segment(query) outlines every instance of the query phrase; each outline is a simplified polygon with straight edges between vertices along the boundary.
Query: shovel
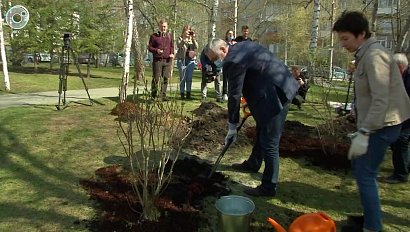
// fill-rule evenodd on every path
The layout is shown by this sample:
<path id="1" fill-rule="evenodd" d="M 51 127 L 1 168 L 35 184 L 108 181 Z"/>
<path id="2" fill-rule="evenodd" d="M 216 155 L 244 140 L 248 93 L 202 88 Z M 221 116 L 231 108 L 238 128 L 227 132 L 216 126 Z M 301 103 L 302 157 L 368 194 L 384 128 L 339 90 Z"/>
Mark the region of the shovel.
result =
<path id="1" fill-rule="evenodd" d="M 211 178 L 214 173 L 219 165 L 220 162 L 222 158 L 230 146 L 233 142 L 233 138 L 231 138 L 224 146 L 222 150 L 212 168 L 207 178 Z M 242 109 L 244 116 L 240 124 L 237 128 L 237 132 L 239 132 L 244 123 L 249 116 L 251 116 L 251 112 L 247 111 L 246 112 L 247 106 L 246 102 L 244 98 L 241 98 Z"/>

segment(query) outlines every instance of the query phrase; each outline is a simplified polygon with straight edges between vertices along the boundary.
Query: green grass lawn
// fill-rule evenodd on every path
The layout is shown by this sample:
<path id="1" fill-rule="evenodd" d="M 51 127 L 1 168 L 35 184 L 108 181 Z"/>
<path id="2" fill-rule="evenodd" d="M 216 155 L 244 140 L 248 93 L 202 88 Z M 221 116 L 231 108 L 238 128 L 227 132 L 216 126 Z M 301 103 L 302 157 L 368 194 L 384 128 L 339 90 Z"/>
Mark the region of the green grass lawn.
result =
<path id="1" fill-rule="evenodd" d="M 56 63 L 51 70 L 47 63 L 41 63 L 37 71 L 35 71 L 32 63 L 22 67 L 10 67 L 9 70 L 11 93 L 21 93 L 36 92 L 53 91 L 58 90 L 59 80 L 59 67 Z M 118 87 L 121 83 L 123 73 L 123 69 L 120 67 L 102 67 L 96 68 L 92 66 L 90 73 L 90 78 L 86 78 L 87 69 L 86 65 L 80 65 L 81 72 L 86 84 L 89 89 L 96 88 Z M 84 87 L 78 71 L 76 65 L 69 65 L 69 72 L 67 78 L 67 89 L 70 90 L 83 89 Z M 149 86 L 151 84 L 152 76 L 152 69 L 147 65 L 145 75 Z M 199 70 L 194 70 L 193 81 L 199 82 L 201 81 L 200 72 Z M 171 81 L 173 83 L 178 83 L 178 72 L 175 67 Z M 132 66 L 130 69 L 130 76 L 134 77 L 134 70 Z M 0 94 L 7 94 L 2 86 L 0 89 Z M 129 84 L 133 84 L 133 79 L 131 79 Z"/>
<path id="2" fill-rule="evenodd" d="M 56 111 L 54 106 L 41 106 L 19 107 L 0 110 L 0 203 L 0 231 L 32 232 L 37 231 L 86 231 L 84 220 L 92 218 L 94 214 L 93 202 L 89 200 L 87 194 L 79 184 L 79 179 L 91 177 L 96 169 L 107 165 L 105 159 L 114 155 L 123 155 L 123 150 L 116 135 L 117 126 L 113 116 L 108 114 L 116 104 L 116 99 L 99 99 L 100 104 L 89 106 L 74 104 L 62 111 Z M 280 183 L 277 198 L 252 198 L 256 205 L 252 223 L 254 231 L 274 231 L 266 221 L 268 216 L 273 218 L 286 228 L 301 213 L 324 211 L 334 219 L 339 227 L 343 224 L 347 213 L 361 213 L 360 204 L 354 180 L 349 171 L 326 171 L 310 164 L 301 158 L 282 158 L 280 165 Z M 396 185 L 379 184 L 384 215 L 385 231 L 389 232 L 410 231 L 410 189 L 408 184 Z M 241 148 L 233 146 L 225 155 L 218 170 L 229 176 L 230 184 L 234 194 L 243 195 L 242 190 L 247 186 L 254 186 L 259 183 L 261 174 L 244 174 L 231 171 L 227 166 L 234 162 L 239 162 L 248 157 L 252 147 Z M 298 111 L 293 105 L 288 117 L 289 120 L 298 120 L 306 124 L 315 125 L 321 123 L 328 113 L 323 107 L 322 87 L 313 86 L 308 94 L 308 102 L 303 105 L 303 111 Z M 51 74 L 32 74 L 13 71 L 11 75 L 12 90 L 18 92 L 55 91 L 58 76 Z M 117 67 L 92 71 L 97 77 L 86 79 L 91 83 L 95 82 L 93 86 L 116 87 L 123 71 Z M 208 198 L 209 205 L 202 211 L 212 223 L 216 222 L 217 213 L 213 206 L 216 199 Z M 200 106 L 200 92 L 196 89 L 193 94 L 195 100 L 186 102 L 185 106 L 186 112 Z M 344 89 L 334 89 L 330 96 L 333 101 L 344 101 L 346 95 Z M 388 175 L 391 171 L 391 156 L 389 152 L 381 169 L 381 175 Z M 214 162 L 218 154 L 204 154 L 203 157 L 213 157 L 209 162 Z M 214 231 L 209 227 L 200 231 Z"/>

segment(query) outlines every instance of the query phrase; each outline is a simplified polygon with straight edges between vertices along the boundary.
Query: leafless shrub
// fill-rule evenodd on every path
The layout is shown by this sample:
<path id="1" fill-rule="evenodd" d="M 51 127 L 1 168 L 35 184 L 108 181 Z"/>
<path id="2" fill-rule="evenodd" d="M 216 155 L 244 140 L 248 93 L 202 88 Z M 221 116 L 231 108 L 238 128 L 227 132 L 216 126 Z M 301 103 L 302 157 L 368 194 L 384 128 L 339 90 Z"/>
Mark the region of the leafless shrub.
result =
<path id="1" fill-rule="evenodd" d="M 158 220 L 159 213 L 155 207 L 154 202 L 157 196 L 164 190 L 171 179 L 172 172 L 175 162 L 168 162 L 178 160 L 183 143 L 192 129 L 189 124 L 190 120 L 183 116 L 183 105 L 174 100 L 168 101 L 161 101 L 151 99 L 149 94 L 146 90 L 143 94 L 134 96 L 135 102 L 127 102 L 121 103 L 113 110 L 113 114 L 118 115 L 118 136 L 123 147 L 125 154 L 129 159 L 131 171 L 131 181 L 135 192 L 140 200 L 143 211 L 143 218 L 151 220 Z"/>

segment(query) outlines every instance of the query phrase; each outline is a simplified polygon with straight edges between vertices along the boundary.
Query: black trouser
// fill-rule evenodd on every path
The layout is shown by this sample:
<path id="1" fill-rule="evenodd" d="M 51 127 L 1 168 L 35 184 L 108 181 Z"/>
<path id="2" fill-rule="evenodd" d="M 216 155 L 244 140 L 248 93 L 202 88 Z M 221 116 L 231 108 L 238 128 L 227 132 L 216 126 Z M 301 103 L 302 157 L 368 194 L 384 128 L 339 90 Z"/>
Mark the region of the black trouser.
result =
<path id="1" fill-rule="evenodd" d="M 163 78 L 161 88 L 161 96 L 164 97 L 166 96 L 167 87 L 168 85 L 168 81 L 170 77 L 171 66 L 172 64 L 172 59 L 154 59 L 153 64 L 153 76 L 151 88 L 151 96 L 156 98 L 158 90 L 158 85 L 161 77 Z"/>
<path id="2" fill-rule="evenodd" d="M 228 90 L 227 92 L 228 86 L 228 82 L 226 77 L 222 77 L 223 81 L 222 90 L 222 94 L 224 94 L 222 95 L 227 94 Z M 222 74 L 221 76 L 223 76 Z"/>

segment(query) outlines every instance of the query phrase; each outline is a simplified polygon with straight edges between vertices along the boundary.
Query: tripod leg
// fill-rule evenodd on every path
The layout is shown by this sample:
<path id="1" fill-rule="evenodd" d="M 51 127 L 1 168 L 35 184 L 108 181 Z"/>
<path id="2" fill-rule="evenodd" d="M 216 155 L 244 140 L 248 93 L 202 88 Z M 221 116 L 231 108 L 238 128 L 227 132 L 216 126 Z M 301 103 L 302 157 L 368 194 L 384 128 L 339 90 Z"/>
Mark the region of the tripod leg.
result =
<path id="1" fill-rule="evenodd" d="M 75 62 L 77 70 L 79 74 L 80 79 L 81 78 L 84 88 L 86 92 L 91 105 L 93 105 L 93 100 L 90 96 L 87 85 L 86 85 L 85 81 L 81 72 L 80 66 L 79 66 L 78 62 Z M 78 59 L 76 59 L 77 57 L 72 49 L 70 47 L 71 52 L 73 55 L 74 60 L 76 61 Z"/>
<path id="2" fill-rule="evenodd" d="M 56 106 L 57 110 L 60 110 L 61 103 L 64 107 L 66 104 L 66 99 L 67 83 L 68 69 L 69 67 L 67 62 L 69 62 L 69 55 L 66 47 L 64 46 L 63 45 L 60 60 L 59 81 L 59 87 L 58 92 L 59 94 L 58 105 Z"/>
<path id="3" fill-rule="evenodd" d="M 64 95 L 63 100 L 63 104 L 66 105 L 66 97 L 67 85 L 67 81 L 69 69 L 69 65 L 68 64 L 64 64 L 65 67 L 64 68 L 65 72 L 64 70 L 63 81 L 63 93 Z"/>
<path id="4" fill-rule="evenodd" d="M 349 79 L 348 88 L 346 98 L 344 108 L 344 112 L 342 113 L 346 114 L 347 110 L 347 106 L 350 93 L 350 90 L 352 82 L 352 74 L 350 74 Z"/>
<path id="5" fill-rule="evenodd" d="M 60 65 L 59 82 L 59 87 L 58 92 L 59 94 L 58 105 L 56 106 L 59 111 L 60 109 L 61 103 L 62 105 L 66 105 L 66 99 L 67 81 L 66 68 L 64 64 L 62 64 Z M 62 96 L 63 93 L 63 98 Z"/>

